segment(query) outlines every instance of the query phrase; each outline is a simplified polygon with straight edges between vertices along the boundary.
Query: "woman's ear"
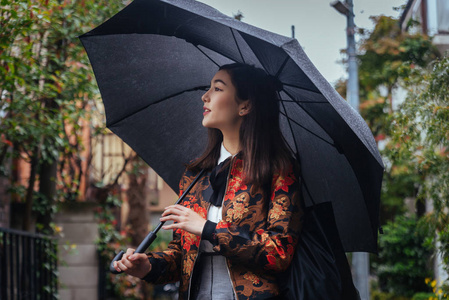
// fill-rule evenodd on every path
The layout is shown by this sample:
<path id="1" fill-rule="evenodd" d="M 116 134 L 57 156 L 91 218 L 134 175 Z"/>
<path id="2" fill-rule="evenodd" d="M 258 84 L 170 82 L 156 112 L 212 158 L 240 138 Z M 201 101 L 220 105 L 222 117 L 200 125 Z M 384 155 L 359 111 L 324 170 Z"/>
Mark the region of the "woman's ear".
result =
<path id="1" fill-rule="evenodd" d="M 248 114 L 251 110 L 251 104 L 249 100 L 245 100 L 239 104 L 239 114 L 240 116 L 244 116 Z"/>

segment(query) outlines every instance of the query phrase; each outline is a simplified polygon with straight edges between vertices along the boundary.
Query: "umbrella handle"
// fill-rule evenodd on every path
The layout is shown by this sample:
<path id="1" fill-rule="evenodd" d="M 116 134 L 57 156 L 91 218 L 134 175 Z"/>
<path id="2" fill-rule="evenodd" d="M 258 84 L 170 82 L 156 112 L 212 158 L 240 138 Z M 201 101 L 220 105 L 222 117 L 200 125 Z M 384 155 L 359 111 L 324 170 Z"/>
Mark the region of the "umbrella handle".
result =
<path id="1" fill-rule="evenodd" d="M 144 253 L 147 249 L 157 237 L 157 233 L 162 227 L 165 222 L 160 222 L 156 228 L 148 234 L 136 249 L 134 253 Z M 203 175 L 205 171 L 203 168 L 188 187 L 178 199 L 175 204 L 179 204 L 186 196 L 202 175 Z M 114 274 L 119 274 L 124 272 L 122 271 L 117 271 L 113 265 L 115 261 L 121 260 L 125 252 L 122 250 L 116 255 L 110 264 L 109 268 L 110 272 Z"/>
<path id="2" fill-rule="evenodd" d="M 155 230 L 150 232 L 144 239 L 136 249 L 134 253 L 144 253 L 145 251 L 152 243 L 156 238 L 157 237 L 157 233 L 162 225 L 166 222 L 161 222 Z M 120 260 L 123 256 L 125 252 L 122 250 L 116 255 L 110 264 L 109 268 L 111 273 L 115 274 L 119 274 L 123 272 L 124 271 L 117 271 L 114 267 L 114 262 Z"/>

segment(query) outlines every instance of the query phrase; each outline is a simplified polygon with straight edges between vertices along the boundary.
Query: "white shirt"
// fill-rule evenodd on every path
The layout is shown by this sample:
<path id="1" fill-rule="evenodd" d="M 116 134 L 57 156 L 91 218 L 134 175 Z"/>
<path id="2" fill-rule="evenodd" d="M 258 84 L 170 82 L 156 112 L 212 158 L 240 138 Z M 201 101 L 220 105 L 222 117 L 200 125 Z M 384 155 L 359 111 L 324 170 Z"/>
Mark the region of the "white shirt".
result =
<path id="1" fill-rule="evenodd" d="M 212 204 L 210 204 L 210 205 L 207 216 L 207 220 L 209 220 L 215 223 L 218 223 L 222 218 L 222 206 L 218 207 Z M 220 157 L 218 161 L 217 165 L 226 160 L 227 158 L 232 156 L 232 154 L 228 152 L 222 143 L 220 151 Z"/>
<path id="2" fill-rule="evenodd" d="M 230 279 L 226 259 L 224 256 L 213 256 L 202 259 L 201 269 L 199 270 L 201 273 L 201 279 L 199 293 L 194 299 L 235 299 L 235 296 L 232 283 Z M 210 204 L 207 216 L 207 219 L 213 222 L 218 223 L 222 218 L 222 206 L 218 207 Z M 201 240 L 200 249 L 201 252 L 214 252 L 212 244 L 207 240 Z M 225 148 L 222 143 L 220 153 L 220 157 L 217 164 L 219 164 L 228 158 L 232 156 Z"/>

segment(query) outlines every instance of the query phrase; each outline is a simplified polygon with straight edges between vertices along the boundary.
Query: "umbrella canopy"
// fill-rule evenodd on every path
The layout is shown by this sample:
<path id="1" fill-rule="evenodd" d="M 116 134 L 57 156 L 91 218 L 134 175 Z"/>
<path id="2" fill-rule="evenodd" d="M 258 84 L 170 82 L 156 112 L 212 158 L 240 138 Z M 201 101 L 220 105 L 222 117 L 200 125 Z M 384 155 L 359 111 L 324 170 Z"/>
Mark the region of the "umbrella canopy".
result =
<path id="1" fill-rule="evenodd" d="M 240 62 L 254 65 L 277 77 L 282 84 L 280 93 L 281 127 L 286 140 L 300 162 L 303 179 L 303 195 L 306 205 L 332 201 L 336 222 L 345 251 L 360 251 L 377 252 L 377 238 L 380 191 L 383 169 L 383 164 L 371 132 L 359 114 L 348 105 L 322 76 L 307 57 L 297 40 L 274 34 L 233 19 L 202 3 L 189 0 L 136 0 L 120 12 L 101 25 L 80 37 L 92 64 L 105 107 L 107 126 L 137 152 L 174 190 L 178 192 L 178 183 L 185 164 L 203 152 L 207 136 L 206 130 L 201 125 L 203 106 L 201 96 L 220 66 L 227 63 Z"/>

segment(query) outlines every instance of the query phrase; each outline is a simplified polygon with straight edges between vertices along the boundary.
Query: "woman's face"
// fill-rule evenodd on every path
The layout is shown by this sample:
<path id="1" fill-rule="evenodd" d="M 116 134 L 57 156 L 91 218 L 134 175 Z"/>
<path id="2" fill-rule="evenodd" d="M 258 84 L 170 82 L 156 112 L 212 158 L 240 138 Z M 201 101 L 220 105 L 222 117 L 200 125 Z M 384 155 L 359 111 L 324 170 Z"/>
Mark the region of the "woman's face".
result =
<path id="1" fill-rule="evenodd" d="M 219 70 L 212 79 L 210 89 L 202 96 L 202 100 L 204 103 L 203 110 L 203 117 L 202 126 L 209 128 L 214 128 L 218 129 L 224 133 L 230 131 L 239 130 L 242 120 L 242 116 L 246 114 L 247 100 L 237 104 L 236 95 L 236 90 L 231 81 L 231 78 L 227 71 L 223 70 Z"/>

